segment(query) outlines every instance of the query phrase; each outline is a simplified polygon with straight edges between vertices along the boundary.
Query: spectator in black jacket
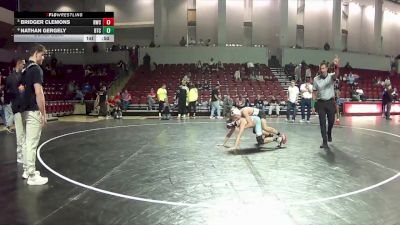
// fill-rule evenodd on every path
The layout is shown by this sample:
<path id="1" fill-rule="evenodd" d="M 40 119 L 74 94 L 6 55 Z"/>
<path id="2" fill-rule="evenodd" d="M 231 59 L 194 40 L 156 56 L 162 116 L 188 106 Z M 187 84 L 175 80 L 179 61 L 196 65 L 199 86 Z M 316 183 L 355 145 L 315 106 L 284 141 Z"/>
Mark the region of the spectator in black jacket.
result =
<path id="1" fill-rule="evenodd" d="M 6 127 L 7 130 L 12 132 L 12 128 L 11 127 L 14 122 L 14 114 L 18 113 L 20 104 L 18 100 L 19 92 L 18 87 L 20 83 L 22 70 L 25 66 L 25 60 L 23 59 L 17 59 L 15 67 L 12 72 L 6 79 L 5 89 L 4 94 L 4 104 L 5 102 L 4 109 L 7 126 Z M 22 123 L 20 114 L 19 116 L 18 114 L 18 125 Z M 21 127 L 22 130 L 22 125 L 18 126 L 16 124 L 16 128 L 17 127 Z M 17 139 L 19 138 L 18 136 Z"/>
<path id="2" fill-rule="evenodd" d="M 382 100 L 382 107 L 384 115 L 387 121 L 388 120 L 392 120 L 390 117 L 391 106 L 393 101 L 393 90 L 390 84 L 384 91 L 383 93 Z"/>

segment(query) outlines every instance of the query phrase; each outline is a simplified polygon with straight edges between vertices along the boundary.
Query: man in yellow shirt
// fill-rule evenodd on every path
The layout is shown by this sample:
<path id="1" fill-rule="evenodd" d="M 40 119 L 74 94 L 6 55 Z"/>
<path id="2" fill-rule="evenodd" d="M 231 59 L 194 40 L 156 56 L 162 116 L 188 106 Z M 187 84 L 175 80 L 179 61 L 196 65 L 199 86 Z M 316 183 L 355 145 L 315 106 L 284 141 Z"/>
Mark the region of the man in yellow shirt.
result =
<path id="1" fill-rule="evenodd" d="M 198 97 L 198 90 L 194 84 L 192 83 L 190 83 L 189 88 L 190 88 L 188 96 L 189 108 L 189 112 L 188 117 L 190 117 L 191 112 L 193 116 L 194 119 L 196 115 L 196 108 Z"/>
<path id="2" fill-rule="evenodd" d="M 162 84 L 162 85 L 157 91 L 157 96 L 159 103 L 159 109 L 158 107 L 159 112 L 159 116 L 161 119 L 161 113 L 164 107 L 164 104 L 167 99 L 168 99 L 166 87 L 166 84 Z"/>

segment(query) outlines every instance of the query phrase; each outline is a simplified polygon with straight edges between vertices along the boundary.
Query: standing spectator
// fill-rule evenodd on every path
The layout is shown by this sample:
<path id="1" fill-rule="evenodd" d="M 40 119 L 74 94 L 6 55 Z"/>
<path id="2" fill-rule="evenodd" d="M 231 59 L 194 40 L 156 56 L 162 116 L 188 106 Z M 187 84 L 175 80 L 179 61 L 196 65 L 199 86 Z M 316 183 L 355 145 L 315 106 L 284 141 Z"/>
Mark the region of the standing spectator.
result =
<path id="1" fill-rule="evenodd" d="M 222 119 L 220 110 L 220 106 L 219 85 L 217 84 L 212 91 L 211 96 L 211 110 L 210 119 L 214 119 L 215 111 L 217 114 L 217 119 Z"/>
<path id="2" fill-rule="evenodd" d="M 255 76 L 254 63 L 249 61 L 248 63 L 247 61 L 247 65 L 248 73 L 252 76 L 250 77 L 254 77 Z"/>
<path id="3" fill-rule="evenodd" d="M 151 89 L 147 96 L 148 110 L 152 110 L 155 103 L 155 99 L 156 95 L 153 88 L 151 88 Z"/>
<path id="4" fill-rule="evenodd" d="M 183 81 L 182 83 L 179 87 L 176 94 L 176 98 L 178 102 L 178 114 L 177 119 L 181 119 L 181 118 L 185 119 L 186 117 L 187 98 L 187 97 L 189 90 L 187 86 L 186 87 L 186 82 Z"/>
<path id="5" fill-rule="evenodd" d="M 241 77 L 240 70 L 236 70 L 234 74 L 234 77 L 235 81 L 241 81 Z"/>
<path id="6" fill-rule="evenodd" d="M 383 85 L 385 88 L 391 85 L 391 81 L 388 75 L 384 82 L 384 85 Z"/>
<path id="7" fill-rule="evenodd" d="M 288 88 L 288 92 L 287 111 L 287 121 L 295 122 L 295 118 L 297 111 L 297 105 L 298 101 L 299 89 L 296 85 L 295 87 L 295 81 L 293 80 L 292 79 L 290 87 Z M 290 116 L 292 117 L 290 121 Z"/>
<path id="8" fill-rule="evenodd" d="M 16 61 L 16 63 L 15 68 L 14 68 L 12 73 L 6 78 L 4 92 L 4 102 L 3 108 L 5 117 L 6 129 L 9 133 L 13 132 L 12 130 L 12 126 L 14 122 L 14 112 L 18 112 L 16 98 L 19 94 L 18 90 L 18 86 L 21 78 L 21 73 L 25 65 L 25 60 L 21 59 Z"/>
<path id="9" fill-rule="evenodd" d="M 162 115 L 161 115 L 163 108 L 164 110 L 164 104 L 168 99 L 167 93 L 166 84 L 162 84 L 162 85 L 157 91 L 157 96 L 159 103 L 159 109 L 158 107 L 159 112 L 159 116 L 161 119 Z"/>
<path id="10" fill-rule="evenodd" d="M 99 110 L 99 116 L 106 117 L 107 115 L 107 101 L 108 97 L 107 94 L 107 90 L 106 86 L 102 86 L 100 90 L 97 94 L 97 99 L 98 105 L 100 109 Z"/>
<path id="11" fill-rule="evenodd" d="M 29 62 L 27 68 L 23 73 L 21 77 L 21 84 L 18 91 L 23 92 L 23 96 L 21 100 L 21 106 L 20 110 L 22 117 L 23 130 L 25 131 L 25 150 L 22 154 L 23 158 L 23 170 L 24 168 L 23 178 L 27 178 L 27 185 L 43 185 L 48 182 L 48 178 L 40 176 L 40 173 L 36 171 L 36 155 L 37 147 L 39 143 L 42 129 L 47 122 L 45 106 L 45 98 L 43 92 L 43 72 L 40 66 L 43 62 L 46 51 L 44 45 L 36 44 L 31 48 Z"/>
<path id="12" fill-rule="evenodd" d="M 150 68 L 151 58 L 148 54 L 147 52 L 143 58 L 143 64 L 146 69 L 150 70 Z"/>
<path id="13" fill-rule="evenodd" d="M 269 115 L 271 118 L 273 110 L 275 107 L 277 117 L 279 117 L 280 113 L 280 106 L 278 100 L 274 97 L 276 96 L 272 96 L 272 97 L 269 103 Z"/>
<path id="14" fill-rule="evenodd" d="M 225 69 L 221 61 L 218 61 L 217 64 L 217 71 L 222 70 L 224 70 Z"/>
<path id="15" fill-rule="evenodd" d="M 17 163 L 23 163 L 23 159 L 22 154 L 25 150 L 24 151 L 25 145 L 25 139 L 22 119 L 20 111 L 21 101 L 19 94 L 18 86 L 19 86 L 21 79 L 21 75 L 22 71 L 25 66 L 25 60 L 21 59 L 17 59 L 15 68 L 11 74 L 7 77 L 6 84 L 6 91 L 9 95 L 11 104 L 12 112 L 14 115 L 14 121 L 16 134 L 17 154 Z"/>
<path id="16" fill-rule="evenodd" d="M 216 66 L 213 58 L 210 58 L 210 60 L 207 67 L 208 72 L 211 73 L 215 70 Z"/>
<path id="17" fill-rule="evenodd" d="M 132 98 L 130 93 L 129 93 L 127 89 L 123 92 L 122 97 L 122 109 L 126 111 L 128 108 L 128 107 L 131 103 Z"/>
<path id="18" fill-rule="evenodd" d="M 233 106 L 234 103 L 232 97 L 231 99 L 229 95 L 225 95 L 227 96 L 224 96 L 223 106 L 223 110 L 225 118 L 230 118 L 231 114 L 231 110 Z"/>
<path id="19" fill-rule="evenodd" d="M 257 97 L 254 102 L 254 107 L 259 109 L 263 111 L 264 109 L 264 102 L 261 97 L 261 95 L 257 95 Z"/>
<path id="20" fill-rule="evenodd" d="M 383 113 L 387 121 L 388 120 L 392 120 L 390 117 L 391 106 L 393 101 L 393 92 L 392 87 L 390 84 L 384 91 L 382 98 L 382 101 Z"/>
<path id="21" fill-rule="evenodd" d="M 295 76 L 295 81 L 298 82 L 296 81 L 301 81 L 301 64 L 298 64 L 295 68 L 295 72 L 294 70 Z"/>
<path id="22" fill-rule="evenodd" d="M 305 73 L 306 80 L 307 80 L 311 79 L 312 75 L 311 70 L 309 66 L 307 66 Z"/>
<path id="23" fill-rule="evenodd" d="M 201 61 L 199 60 L 196 64 L 197 72 L 203 72 L 203 66 Z"/>
<path id="24" fill-rule="evenodd" d="M 190 82 L 189 89 L 188 99 L 189 105 L 189 112 L 188 116 L 189 118 L 191 113 L 194 119 L 196 116 L 196 108 L 198 97 L 198 91 L 195 85 L 191 83 Z"/>
<path id="25" fill-rule="evenodd" d="M 310 121 L 311 107 L 311 102 L 313 90 L 312 84 L 310 83 L 310 79 L 312 78 L 306 78 L 308 82 L 301 84 L 300 88 L 301 94 L 301 112 L 302 120 L 301 118 L 300 122 L 305 122 L 305 109 L 307 106 L 307 123 L 311 122 Z"/>
<path id="26" fill-rule="evenodd" d="M 240 72 L 240 76 L 241 80 L 244 80 L 245 79 L 246 71 L 245 67 L 243 66 L 242 65 Z"/>

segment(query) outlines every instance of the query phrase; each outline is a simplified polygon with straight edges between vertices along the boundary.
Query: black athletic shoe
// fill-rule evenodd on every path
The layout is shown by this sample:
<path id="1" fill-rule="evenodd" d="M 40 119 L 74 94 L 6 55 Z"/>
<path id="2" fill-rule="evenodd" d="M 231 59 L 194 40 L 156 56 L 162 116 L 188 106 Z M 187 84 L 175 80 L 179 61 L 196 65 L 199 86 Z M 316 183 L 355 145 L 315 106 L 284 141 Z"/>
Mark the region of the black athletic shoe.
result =
<path id="1" fill-rule="evenodd" d="M 261 136 L 257 136 L 256 138 L 258 146 L 259 145 L 264 144 L 264 139 L 262 135 Z"/>
<path id="2" fill-rule="evenodd" d="M 327 143 L 324 143 L 319 147 L 325 149 L 326 150 L 330 150 L 330 148 Z"/>
<path id="3" fill-rule="evenodd" d="M 331 135 L 327 135 L 328 141 L 328 142 L 332 142 L 332 136 Z"/>

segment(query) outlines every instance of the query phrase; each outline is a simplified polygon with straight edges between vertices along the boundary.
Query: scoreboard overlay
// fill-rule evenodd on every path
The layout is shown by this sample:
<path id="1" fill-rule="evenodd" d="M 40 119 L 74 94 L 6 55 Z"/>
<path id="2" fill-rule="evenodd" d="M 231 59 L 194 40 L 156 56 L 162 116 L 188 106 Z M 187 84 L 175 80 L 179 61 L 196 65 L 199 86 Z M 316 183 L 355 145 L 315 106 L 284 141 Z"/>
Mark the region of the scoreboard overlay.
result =
<path id="1" fill-rule="evenodd" d="M 14 42 L 114 42 L 114 12 L 14 12 Z"/>

